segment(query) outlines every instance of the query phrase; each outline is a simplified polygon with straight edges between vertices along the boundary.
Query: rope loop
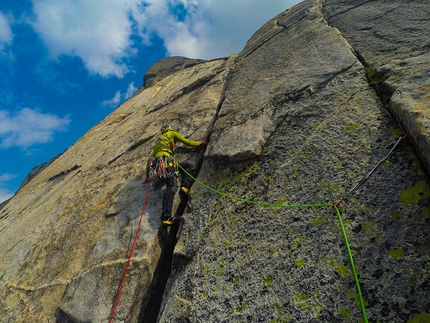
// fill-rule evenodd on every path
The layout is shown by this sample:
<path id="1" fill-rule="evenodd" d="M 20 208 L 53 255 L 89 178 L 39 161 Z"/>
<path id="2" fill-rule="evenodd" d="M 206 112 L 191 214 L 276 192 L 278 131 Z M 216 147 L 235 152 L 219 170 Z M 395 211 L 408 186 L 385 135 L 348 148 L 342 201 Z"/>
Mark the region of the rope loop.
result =
<path id="1" fill-rule="evenodd" d="M 349 258 L 359 298 L 364 321 L 366 323 L 368 323 L 368 320 L 365 307 L 365 303 L 362 294 L 358 277 L 357 272 L 355 267 L 346 232 L 340 212 L 337 206 L 342 202 L 344 198 L 342 198 L 338 201 L 332 204 L 315 204 L 295 205 L 273 204 L 261 202 L 252 201 L 239 198 L 223 193 L 214 189 L 200 181 L 194 177 L 188 172 L 178 163 L 176 163 L 179 168 L 192 179 L 197 182 L 204 187 L 222 196 L 235 200 L 258 205 L 276 207 L 299 208 L 322 207 L 332 207 L 336 210 L 341 227 L 347 249 L 347 251 Z"/>

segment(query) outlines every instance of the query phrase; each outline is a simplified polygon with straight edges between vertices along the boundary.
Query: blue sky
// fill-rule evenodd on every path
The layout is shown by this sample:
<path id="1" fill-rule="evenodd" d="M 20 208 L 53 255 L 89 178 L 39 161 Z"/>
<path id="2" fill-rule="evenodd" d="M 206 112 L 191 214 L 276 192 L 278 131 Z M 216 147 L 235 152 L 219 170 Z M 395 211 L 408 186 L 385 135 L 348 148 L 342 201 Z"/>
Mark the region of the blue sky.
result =
<path id="1" fill-rule="evenodd" d="M 30 170 L 64 151 L 132 95 L 142 85 L 144 73 L 153 63 L 165 57 L 177 55 L 193 58 L 212 59 L 241 51 L 249 38 L 267 21 L 279 13 L 301 1 L 293 0 L 102 0 L 1 0 L 0 7 L 0 202 L 12 197 Z"/>

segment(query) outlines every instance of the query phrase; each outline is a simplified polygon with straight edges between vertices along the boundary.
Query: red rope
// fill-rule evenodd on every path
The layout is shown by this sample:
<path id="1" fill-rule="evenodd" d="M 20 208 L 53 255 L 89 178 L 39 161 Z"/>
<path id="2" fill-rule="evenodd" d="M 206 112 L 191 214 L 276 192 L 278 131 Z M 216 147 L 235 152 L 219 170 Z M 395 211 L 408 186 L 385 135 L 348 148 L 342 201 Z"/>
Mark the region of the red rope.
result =
<path id="1" fill-rule="evenodd" d="M 149 194 L 150 188 L 150 181 L 148 181 L 148 185 L 144 202 L 140 217 L 139 223 L 136 231 L 133 243 L 131 247 L 129 256 L 126 264 L 121 282 L 112 311 L 109 321 L 111 323 L 112 323 L 120 297 L 128 270 L 131 260 L 132 256 L 138 236 L 140 229 L 141 224 L 145 210 Z"/>

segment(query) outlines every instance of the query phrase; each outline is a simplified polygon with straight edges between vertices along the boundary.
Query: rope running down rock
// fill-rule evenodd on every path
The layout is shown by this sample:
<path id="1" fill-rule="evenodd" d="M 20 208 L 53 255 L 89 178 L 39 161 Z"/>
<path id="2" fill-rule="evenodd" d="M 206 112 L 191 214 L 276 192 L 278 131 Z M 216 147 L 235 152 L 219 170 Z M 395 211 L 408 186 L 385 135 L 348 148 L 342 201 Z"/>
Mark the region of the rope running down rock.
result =
<path id="1" fill-rule="evenodd" d="M 374 172 L 382 162 L 383 162 L 393 153 L 394 149 L 398 146 L 402 139 L 406 139 L 407 135 L 403 133 L 402 135 L 398 136 L 398 140 L 390 150 L 387 155 L 380 160 L 355 186 L 346 192 L 340 200 L 331 204 L 312 204 L 292 205 L 271 203 L 254 201 L 235 197 L 217 190 L 205 184 L 194 177 L 189 173 L 180 165 L 177 162 L 177 167 L 178 167 L 194 180 L 207 189 L 211 191 L 227 198 L 251 204 L 274 207 L 295 208 L 329 207 L 333 207 L 336 211 L 340 223 L 346 246 L 352 270 L 359 298 L 363 316 L 364 322 L 368 323 L 368 320 L 365 307 L 365 303 L 363 298 L 359 281 L 348 239 L 341 214 L 338 208 L 339 204 L 343 201 L 368 179 Z"/>

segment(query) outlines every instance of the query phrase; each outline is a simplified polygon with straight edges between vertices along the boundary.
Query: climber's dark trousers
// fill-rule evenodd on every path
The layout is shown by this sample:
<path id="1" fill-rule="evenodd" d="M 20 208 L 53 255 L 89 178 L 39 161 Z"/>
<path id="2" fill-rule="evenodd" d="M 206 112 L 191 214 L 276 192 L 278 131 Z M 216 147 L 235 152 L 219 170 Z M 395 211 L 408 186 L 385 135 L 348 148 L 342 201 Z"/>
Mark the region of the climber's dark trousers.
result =
<path id="1" fill-rule="evenodd" d="M 172 209 L 173 205 L 174 197 L 178 188 L 176 178 L 174 174 L 175 170 L 173 166 L 172 166 L 167 169 L 169 173 L 168 177 L 163 181 L 165 181 L 166 189 L 163 197 L 162 212 L 162 219 L 166 219 L 171 217 L 172 215 Z"/>
<path id="2" fill-rule="evenodd" d="M 180 169 L 181 177 L 182 181 L 181 186 L 186 187 L 184 188 L 190 189 L 193 183 L 193 182 L 192 178 L 185 173 L 182 169 Z M 192 166 L 186 163 L 181 164 L 181 166 L 189 173 L 195 176 L 195 169 L 194 171 L 195 166 Z"/>

